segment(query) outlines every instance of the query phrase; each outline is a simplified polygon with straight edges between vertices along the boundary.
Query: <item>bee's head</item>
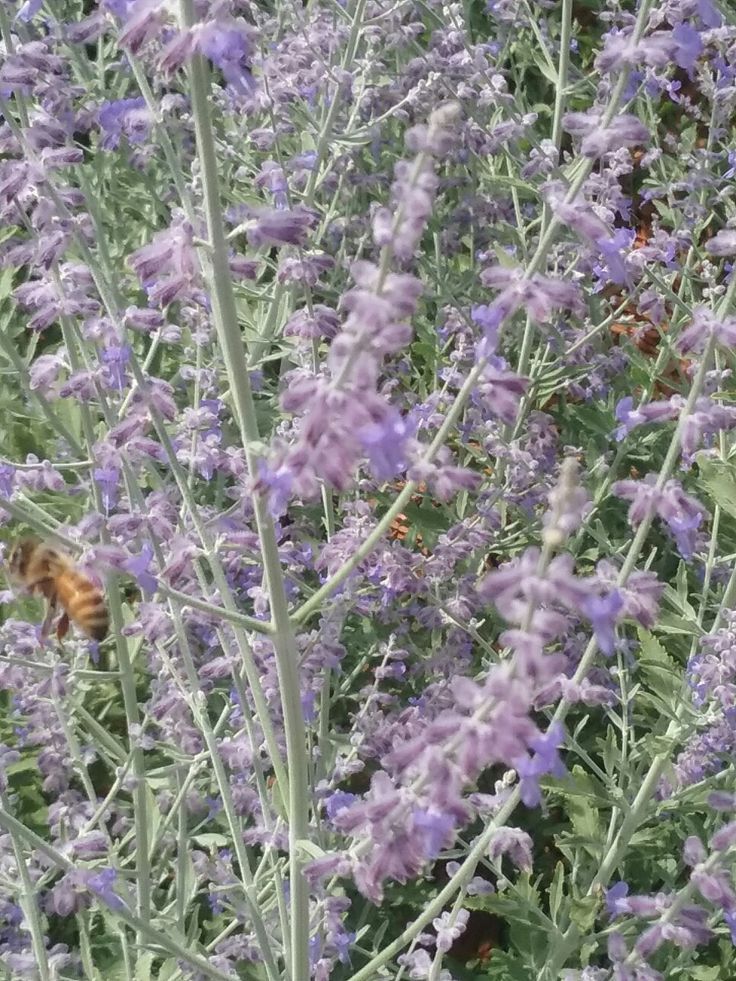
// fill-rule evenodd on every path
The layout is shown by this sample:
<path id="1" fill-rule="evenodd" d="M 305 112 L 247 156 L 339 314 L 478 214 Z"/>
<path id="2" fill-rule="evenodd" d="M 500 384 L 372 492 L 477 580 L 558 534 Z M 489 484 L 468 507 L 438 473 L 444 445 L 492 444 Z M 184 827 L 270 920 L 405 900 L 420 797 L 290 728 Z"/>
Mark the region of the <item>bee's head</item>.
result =
<path id="1" fill-rule="evenodd" d="M 33 553 L 39 546 L 40 540 L 32 536 L 28 536 L 17 541 L 13 546 L 8 557 L 8 566 L 10 577 L 16 580 L 23 580 L 31 557 Z"/>

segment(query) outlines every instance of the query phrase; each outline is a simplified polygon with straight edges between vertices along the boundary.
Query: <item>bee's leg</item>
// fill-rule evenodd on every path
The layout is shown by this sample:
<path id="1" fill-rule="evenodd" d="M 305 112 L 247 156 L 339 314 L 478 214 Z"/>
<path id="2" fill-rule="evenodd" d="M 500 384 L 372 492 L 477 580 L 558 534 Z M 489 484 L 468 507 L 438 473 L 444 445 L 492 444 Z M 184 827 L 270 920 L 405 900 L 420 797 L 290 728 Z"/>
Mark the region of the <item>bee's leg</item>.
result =
<path id="1" fill-rule="evenodd" d="M 47 599 L 46 604 L 46 612 L 41 627 L 41 639 L 43 643 L 50 635 L 56 611 L 56 605 Z"/>
<path id="2" fill-rule="evenodd" d="M 67 634 L 69 630 L 70 622 L 68 614 L 64 611 L 58 622 L 56 632 L 58 640 L 61 642 Z"/>

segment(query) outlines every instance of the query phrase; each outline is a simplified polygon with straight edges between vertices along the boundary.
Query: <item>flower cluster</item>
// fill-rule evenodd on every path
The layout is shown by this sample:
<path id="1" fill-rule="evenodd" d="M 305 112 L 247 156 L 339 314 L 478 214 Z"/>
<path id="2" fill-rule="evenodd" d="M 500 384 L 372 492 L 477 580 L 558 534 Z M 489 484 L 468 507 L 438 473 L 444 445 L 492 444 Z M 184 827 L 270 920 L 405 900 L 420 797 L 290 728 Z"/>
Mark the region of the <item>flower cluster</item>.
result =
<path id="1" fill-rule="evenodd" d="M 317 495 L 321 480 L 341 491 L 351 485 L 359 462 L 367 457 L 373 474 L 382 481 L 407 468 L 414 427 L 378 388 L 383 360 L 400 352 L 411 341 L 410 321 L 422 291 L 422 284 L 412 275 L 386 272 L 386 263 L 393 254 L 399 259 L 411 257 L 429 216 L 436 183 L 432 162 L 448 151 L 458 108 L 451 104 L 435 110 L 427 126 L 413 128 L 407 138 L 409 147 L 418 151 L 414 162 L 400 165 L 392 189 L 395 200 L 394 212 L 384 208 L 373 217 L 373 238 L 383 257 L 380 265 L 361 259 L 350 268 L 354 286 L 343 295 L 342 309 L 348 314 L 343 326 L 332 341 L 324 375 L 300 369 L 291 374 L 281 400 L 283 410 L 300 418 L 296 439 L 277 453 L 273 462 L 262 463 L 258 486 L 270 492 L 273 511 L 278 514 L 292 494 L 308 499 Z M 319 318 L 330 324 L 335 312 L 324 309 Z"/>

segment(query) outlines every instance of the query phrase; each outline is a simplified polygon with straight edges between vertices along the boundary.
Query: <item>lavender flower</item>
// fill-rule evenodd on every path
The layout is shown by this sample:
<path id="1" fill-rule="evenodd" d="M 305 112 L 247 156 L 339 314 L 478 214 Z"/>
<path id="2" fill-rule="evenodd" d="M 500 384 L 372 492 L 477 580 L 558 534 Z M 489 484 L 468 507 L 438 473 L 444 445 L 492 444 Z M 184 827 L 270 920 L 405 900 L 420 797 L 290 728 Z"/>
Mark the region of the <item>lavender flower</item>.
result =
<path id="1" fill-rule="evenodd" d="M 650 136 L 649 131 L 637 117 L 630 114 L 625 114 L 614 117 L 606 127 L 602 127 L 600 114 L 569 113 L 563 119 L 563 124 L 569 132 L 582 136 L 581 151 L 585 157 L 597 158 L 622 146 L 634 146 L 648 143 Z"/>
<path id="2" fill-rule="evenodd" d="M 504 855 L 508 856 L 511 862 L 521 871 L 531 871 L 532 867 L 531 839 L 528 834 L 518 829 L 507 827 L 501 827 L 495 832 L 489 848 L 489 856 L 495 862 Z"/>
<path id="3" fill-rule="evenodd" d="M 702 639 L 700 648 L 688 663 L 688 678 L 694 703 L 698 708 L 703 721 L 688 737 L 676 760 L 675 778 L 677 785 L 686 786 L 719 771 L 732 752 L 733 741 L 732 710 L 732 698 L 736 688 L 733 660 L 734 632 L 734 614 L 729 612 L 726 618 L 726 625 Z M 661 789 L 665 793 L 672 789 L 663 785 Z"/>
<path id="4" fill-rule="evenodd" d="M 193 245 L 193 229 L 184 219 L 175 221 L 169 229 L 156 235 L 150 244 L 136 251 L 129 257 L 128 262 L 146 290 L 152 305 L 168 306 L 175 301 L 198 297 L 199 283 L 199 265 Z"/>
<path id="5" fill-rule="evenodd" d="M 573 457 L 567 456 L 561 465 L 559 481 L 549 493 L 549 510 L 544 514 L 543 523 L 545 527 L 544 540 L 549 546 L 559 548 L 573 531 L 580 526 L 589 507 L 589 498 L 585 490 L 579 483 L 578 464 Z"/>
<path id="6" fill-rule="evenodd" d="M 437 933 L 436 945 L 438 950 L 444 952 L 449 951 L 455 940 L 463 934 L 467 926 L 469 915 L 468 910 L 460 909 L 455 916 L 447 912 L 443 913 L 441 917 L 437 918 L 433 921 L 433 926 Z"/>
<path id="7" fill-rule="evenodd" d="M 616 418 L 620 425 L 616 431 L 616 440 L 622 440 L 638 426 L 653 422 L 667 421 L 677 418 L 685 404 L 681 396 L 673 396 L 668 402 L 652 402 L 643 404 L 636 409 L 633 408 L 633 399 L 630 395 L 618 401 L 615 411 Z"/>
<path id="8" fill-rule="evenodd" d="M 736 254 L 736 230 L 730 229 L 722 229 L 705 244 L 706 251 L 712 255 L 720 257 L 726 256 L 727 257 Z"/>
<path id="9" fill-rule="evenodd" d="M 549 321 L 554 311 L 560 309 L 568 310 L 578 315 L 582 314 L 584 306 L 579 290 L 575 284 L 536 274 L 530 278 L 525 277 L 522 270 L 496 266 L 484 270 L 481 276 L 483 284 L 502 291 L 493 306 L 502 318 L 510 315 L 521 307 L 538 323 Z M 486 325 L 489 318 L 485 315 Z"/>
<path id="10" fill-rule="evenodd" d="M 655 479 L 651 474 L 643 481 L 624 480 L 616 482 L 612 488 L 614 494 L 632 502 L 628 514 L 629 522 L 634 526 L 655 516 L 663 520 L 674 537 L 680 554 L 687 559 L 692 557 L 695 547 L 695 534 L 701 524 L 705 514 L 701 505 L 693 498 L 685 493 L 678 481 L 670 480 L 661 488 L 657 488 Z"/>
<path id="11" fill-rule="evenodd" d="M 315 215 L 302 208 L 297 208 L 292 210 L 260 208 L 252 217 L 248 231 L 248 239 L 250 244 L 255 247 L 266 245 L 274 246 L 295 245 L 306 245 L 308 230 L 315 224 Z"/>
<path id="12" fill-rule="evenodd" d="M 732 346 L 736 341 L 736 318 L 719 319 L 707 307 L 699 306 L 694 309 L 692 323 L 679 334 L 677 345 L 682 354 L 702 352 L 709 338 L 714 337 L 717 343 L 725 347 Z"/>
<path id="13" fill-rule="evenodd" d="M 101 142 L 102 147 L 110 150 L 119 148 L 121 140 L 125 137 L 129 143 L 134 145 L 143 143 L 149 138 L 152 122 L 144 98 L 131 98 L 104 103 L 99 112 L 99 123 L 104 135 Z"/>
<path id="14" fill-rule="evenodd" d="M 520 789 L 522 802 L 528 807 L 537 807 L 541 800 L 541 792 L 539 786 L 540 777 L 548 774 L 554 776 L 564 776 L 566 772 L 565 767 L 557 752 L 558 747 L 564 740 L 564 731 L 560 725 L 553 725 L 545 735 L 534 739 L 530 743 L 530 747 L 533 753 L 527 757 L 514 761 L 514 766 L 520 779 Z"/>
<path id="15" fill-rule="evenodd" d="M 295 312 L 284 325 L 283 336 L 295 336 L 300 338 L 312 340 L 322 337 L 329 339 L 333 338 L 339 327 L 339 317 L 335 311 L 321 304 L 317 304 L 310 309 L 306 308 Z"/>
<path id="16" fill-rule="evenodd" d="M 391 189 L 393 212 L 387 208 L 378 209 L 373 219 L 373 234 L 376 244 L 380 247 L 389 246 L 400 260 L 409 259 L 413 255 L 432 210 L 432 200 L 437 187 L 437 181 L 433 167 L 433 158 L 440 159 L 448 154 L 452 144 L 453 134 L 460 116 L 460 106 L 453 102 L 438 107 L 431 115 L 427 126 L 415 126 L 407 135 L 407 146 L 418 154 L 412 164 L 403 161 L 396 165 L 394 182 Z"/>

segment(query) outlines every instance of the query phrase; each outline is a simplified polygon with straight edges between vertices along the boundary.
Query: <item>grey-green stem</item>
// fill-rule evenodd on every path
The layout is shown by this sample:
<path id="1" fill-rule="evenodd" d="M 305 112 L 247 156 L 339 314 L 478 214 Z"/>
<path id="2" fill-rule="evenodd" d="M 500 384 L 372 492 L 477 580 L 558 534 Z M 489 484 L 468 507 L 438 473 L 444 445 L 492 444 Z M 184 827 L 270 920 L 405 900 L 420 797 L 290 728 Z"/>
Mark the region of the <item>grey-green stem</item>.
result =
<path id="1" fill-rule="evenodd" d="M 289 863 L 291 910 L 291 977 L 296 981 L 309 978 L 309 892 L 302 870 L 303 860 L 298 842 L 309 838 L 309 801 L 307 779 L 306 733 L 301 703 L 296 640 L 290 618 L 274 526 L 264 495 L 257 494 L 253 501 L 269 596 L 274 631 L 273 638 L 286 738 L 289 794 Z M 204 199 L 212 272 L 212 300 L 215 325 L 233 397 L 233 403 L 251 476 L 258 472 L 254 445 L 260 438 L 248 371 L 248 360 L 239 323 L 229 265 L 228 248 L 221 208 L 218 171 L 211 117 L 208 70 L 202 56 L 194 55 L 189 68 L 190 91 Z M 195 28 L 194 0 L 181 0 L 180 8 L 184 27 Z"/>

